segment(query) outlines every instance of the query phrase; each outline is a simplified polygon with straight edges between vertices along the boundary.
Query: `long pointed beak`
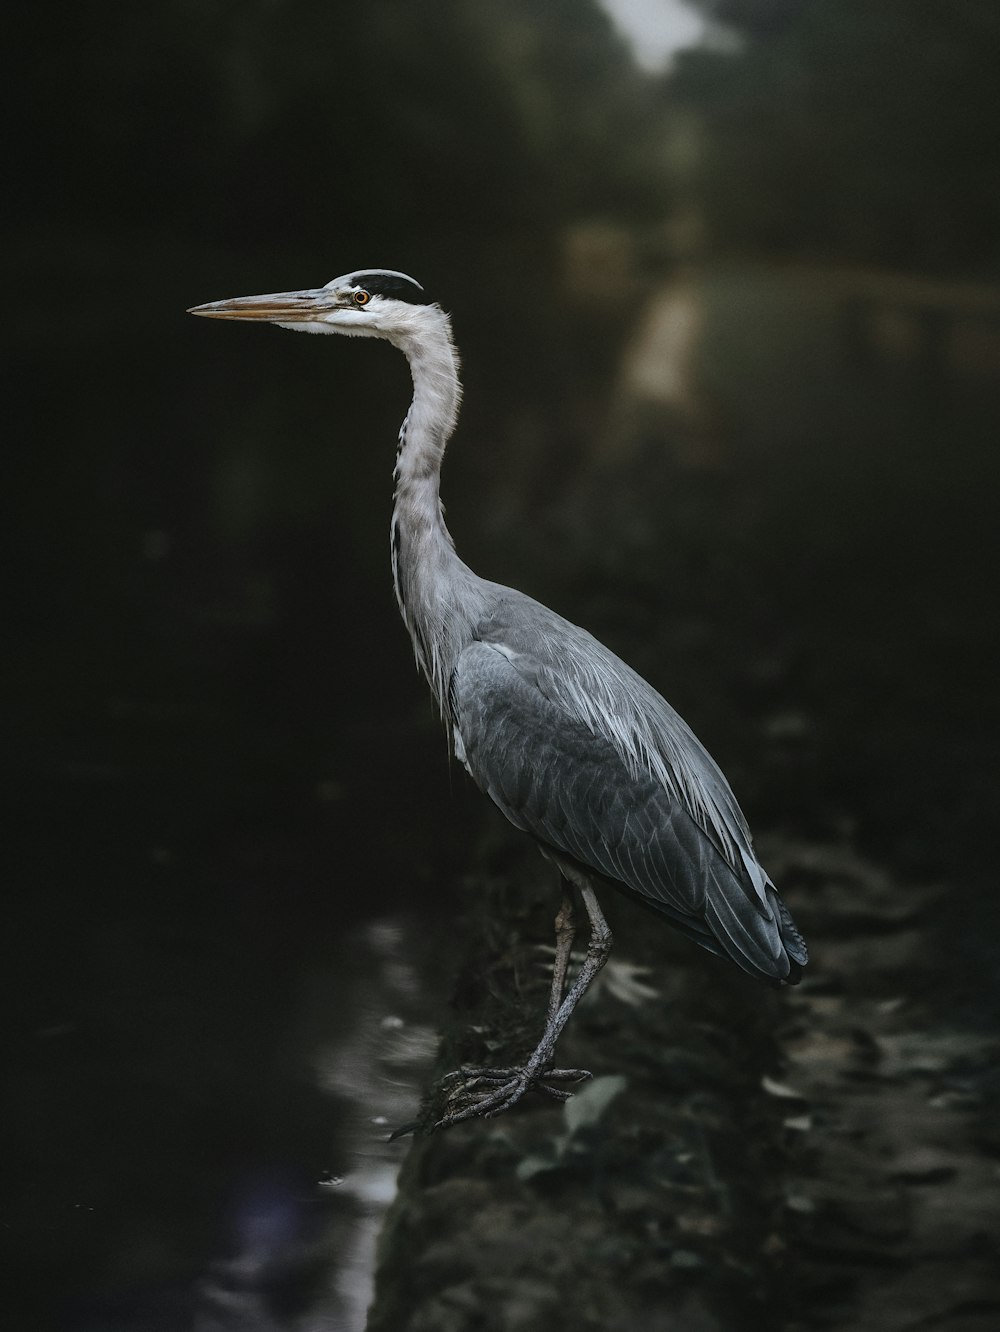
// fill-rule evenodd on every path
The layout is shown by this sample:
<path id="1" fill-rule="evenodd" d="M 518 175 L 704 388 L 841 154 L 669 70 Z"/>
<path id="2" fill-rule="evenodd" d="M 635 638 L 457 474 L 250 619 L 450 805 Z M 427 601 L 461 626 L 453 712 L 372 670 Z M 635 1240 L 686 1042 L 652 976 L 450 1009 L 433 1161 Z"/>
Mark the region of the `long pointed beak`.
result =
<path id="1" fill-rule="evenodd" d="M 313 322 L 342 305 L 331 291 L 321 288 L 307 290 L 222 300 L 190 308 L 187 312 L 195 315 L 214 318 L 279 322 L 283 324 Z"/>

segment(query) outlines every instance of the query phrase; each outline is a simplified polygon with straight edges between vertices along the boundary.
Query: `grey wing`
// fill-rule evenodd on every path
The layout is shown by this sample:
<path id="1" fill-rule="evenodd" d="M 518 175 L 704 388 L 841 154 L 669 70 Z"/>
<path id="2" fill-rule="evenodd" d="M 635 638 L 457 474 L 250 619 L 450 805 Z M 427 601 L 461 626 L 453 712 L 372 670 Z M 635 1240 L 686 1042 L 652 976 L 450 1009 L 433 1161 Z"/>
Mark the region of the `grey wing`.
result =
<path id="1" fill-rule="evenodd" d="M 477 783 L 515 825 L 551 847 L 639 894 L 705 947 L 728 956 L 749 974 L 768 979 L 786 979 L 798 969 L 794 939 L 782 940 L 783 926 L 791 920 L 765 875 L 761 893 L 740 864 L 735 870 L 681 800 L 650 772 L 633 769 L 614 742 L 541 687 L 531 661 L 501 644 L 476 641 L 460 653 L 450 682 L 449 697 L 459 756 Z"/>

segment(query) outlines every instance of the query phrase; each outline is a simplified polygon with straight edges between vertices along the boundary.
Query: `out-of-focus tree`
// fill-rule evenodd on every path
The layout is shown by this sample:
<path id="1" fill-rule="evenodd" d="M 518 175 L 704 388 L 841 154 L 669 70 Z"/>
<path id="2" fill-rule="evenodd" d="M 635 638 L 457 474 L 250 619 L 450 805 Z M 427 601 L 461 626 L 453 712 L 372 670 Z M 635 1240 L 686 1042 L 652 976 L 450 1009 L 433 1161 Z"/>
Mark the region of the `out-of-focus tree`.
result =
<path id="1" fill-rule="evenodd" d="M 524 483 L 508 483 L 511 505 L 538 492 L 530 454 L 582 372 L 571 348 L 582 341 L 577 313 L 562 301 L 564 236 L 578 218 L 659 214 L 666 175 L 658 143 L 656 87 L 638 71 L 597 0 L 172 0 L 102 0 L 94 5 L 23 9 L 4 87 L 8 131 L 4 264 L 11 304 L 22 309 L 5 330 L 17 356 L 10 436 L 39 442 L 21 451 L 16 535 L 29 569 L 18 611 L 43 663 L 71 663 L 84 689 L 138 697 L 162 667 L 176 688 L 207 622 L 219 628 L 217 665 L 228 636 L 274 634 L 275 649 L 336 620 L 308 609 L 341 557 L 352 576 L 339 604 L 383 605 L 386 633 L 399 633 L 384 590 L 384 535 L 356 494 L 386 494 L 385 474 L 406 393 L 405 366 L 373 349 L 349 359 L 302 340 L 209 338 L 182 315 L 185 306 L 221 294 L 319 282 L 356 265 L 383 264 L 414 272 L 456 314 L 469 392 L 463 423 L 487 447 L 467 453 L 467 469 L 500 467 L 487 444 L 506 433 L 521 441 Z M 256 354 L 274 387 L 239 402 L 216 396 L 216 385 L 236 381 Z M 338 393 L 336 421 L 317 431 L 311 406 Z M 56 319 L 38 291 L 70 293 L 72 315 Z M 389 441 L 389 451 L 351 447 L 360 433 Z M 458 462 L 448 480 L 462 494 Z"/>
<path id="2" fill-rule="evenodd" d="M 1000 14 L 986 0 L 879 0 L 695 0 L 715 21 L 727 25 L 731 41 L 683 54 L 668 85 L 668 98 L 702 118 L 705 146 L 700 193 L 714 238 L 723 245 L 829 253 L 861 260 L 929 268 L 983 269 L 1000 258 L 1000 99 L 996 95 L 996 72 L 1000 64 Z"/>
<path id="3" fill-rule="evenodd" d="M 648 89 L 596 1 L 556 0 L 542 6 L 522 0 L 483 4 L 476 0 L 369 0 L 363 5 L 328 4 L 325 0 L 173 0 L 151 7 L 110 0 L 101 6 L 66 10 L 55 33 L 49 20 L 31 10 L 23 17 L 26 57 L 13 69 L 12 106 L 20 108 L 14 155 L 33 188 L 18 195 L 15 214 L 25 223 L 61 216 L 80 226 L 196 225 L 213 234 L 269 242 L 293 225 L 307 246 L 335 220 L 341 237 L 363 233 L 379 253 L 381 235 L 516 224 L 536 225 L 582 210 L 632 207 L 650 188 L 654 152 Z"/>

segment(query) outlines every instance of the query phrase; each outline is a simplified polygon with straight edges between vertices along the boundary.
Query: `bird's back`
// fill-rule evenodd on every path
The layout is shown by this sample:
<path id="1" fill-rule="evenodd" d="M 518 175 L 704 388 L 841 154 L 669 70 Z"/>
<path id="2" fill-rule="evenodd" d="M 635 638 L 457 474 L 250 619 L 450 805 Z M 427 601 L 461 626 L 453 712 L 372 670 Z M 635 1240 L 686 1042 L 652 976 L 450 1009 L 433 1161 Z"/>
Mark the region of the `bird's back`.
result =
<path id="1" fill-rule="evenodd" d="M 807 959 L 806 948 L 785 906 L 754 855 L 749 829 L 724 775 L 685 723 L 654 688 L 593 636 L 527 596 L 494 584 L 484 584 L 484 610 L 454 662 L 447 697 L 457 754 L 480 785 L 513 823 L 553 850 L 632 891 L 708 949 L 729 956 L 746 971 L 764 979 L 794 982 Z"/>

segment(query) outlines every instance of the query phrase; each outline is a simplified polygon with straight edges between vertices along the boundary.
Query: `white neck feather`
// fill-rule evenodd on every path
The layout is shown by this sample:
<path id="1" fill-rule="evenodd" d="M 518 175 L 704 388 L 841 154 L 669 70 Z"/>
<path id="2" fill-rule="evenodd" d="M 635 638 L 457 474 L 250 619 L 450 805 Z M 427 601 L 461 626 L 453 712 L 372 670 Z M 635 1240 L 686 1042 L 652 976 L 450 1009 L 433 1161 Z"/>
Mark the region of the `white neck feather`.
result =
<path id="1" fill-rule="evenodd" d="M 483 584 L 458 557 L 445 522 L 439 494 L 440 469 L 445 449 L 457 422 L 461 391 L 458 356 L 447 315 L 436 306 L 415 306 L 410 324 L 394 330 L 390 340 L 407 355 L 414 386 L 413 401 L 401 428 L 395 471 L 395 500 L 391 529 L 391 548 L 394 585 L 401 614 L 413 642 L 417 663 L 429 683 L 442 715 L 447 716 L 447 687 L 456 656 L 471 639 L 471 629 L 483 608 Z"/>

